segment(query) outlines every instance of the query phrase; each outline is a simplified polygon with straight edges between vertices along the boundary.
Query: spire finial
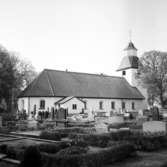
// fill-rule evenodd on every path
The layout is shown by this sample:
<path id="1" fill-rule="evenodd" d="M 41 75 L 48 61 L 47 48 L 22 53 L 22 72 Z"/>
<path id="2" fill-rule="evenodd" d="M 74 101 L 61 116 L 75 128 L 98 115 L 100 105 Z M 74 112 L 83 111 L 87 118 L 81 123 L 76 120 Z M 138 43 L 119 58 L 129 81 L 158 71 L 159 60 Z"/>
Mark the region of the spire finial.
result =
<path id="1" fill-rule="evenodd" d="M 132 34 L 132 30 L 130 28 L 129 33 L 129 40 L 131 43 Z"/>

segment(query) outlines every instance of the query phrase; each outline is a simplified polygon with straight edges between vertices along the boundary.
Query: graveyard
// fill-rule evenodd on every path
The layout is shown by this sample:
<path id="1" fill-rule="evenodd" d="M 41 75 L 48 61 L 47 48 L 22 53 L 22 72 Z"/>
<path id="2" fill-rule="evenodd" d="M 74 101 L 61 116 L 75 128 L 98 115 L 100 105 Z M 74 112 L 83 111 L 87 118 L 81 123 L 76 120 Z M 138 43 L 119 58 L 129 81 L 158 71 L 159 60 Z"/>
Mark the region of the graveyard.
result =
<path id="1" fill-rule="evenodd" d="M 42 157 L 42 163 L 45 164 L 49 163 L 53 165 L 58 164 L 60 166 L 68 166 L 70 161 L 71 166 L 95 166 L 99 165 L 103 167 L 108 167 L 111 165 L 115 167 L 128 166 L 161 166 L 166 163 L 167 151 L 166 115 L 165 110 L 161 111 L 156 108 L 151 108 L 153 109 L 143 111 L 133 115 L 123 114 L 114 114 L 108 117 L 104 116 L 97 116 L 91 119 L 86 120 L 86 115 L 82 121 L 83 114 L 74 116 L 71 118 L 67 118 L 63 120 L 55 120 L 48 118 L 44 120 L 29 119 L 21 118 L 18 121 L 17 118 L 11 120 L 3 115 L 1 116 L 0 139 L 0 158 L 1 160 L 0 165 L 5 167 L 8 166 L 14 167 L 19 166 L 24 157 L 24 153 L 29 147 L 33 146 L 37 147 Z M 160 157 L 159 159 L 155 159 L 156 155 Z"/>

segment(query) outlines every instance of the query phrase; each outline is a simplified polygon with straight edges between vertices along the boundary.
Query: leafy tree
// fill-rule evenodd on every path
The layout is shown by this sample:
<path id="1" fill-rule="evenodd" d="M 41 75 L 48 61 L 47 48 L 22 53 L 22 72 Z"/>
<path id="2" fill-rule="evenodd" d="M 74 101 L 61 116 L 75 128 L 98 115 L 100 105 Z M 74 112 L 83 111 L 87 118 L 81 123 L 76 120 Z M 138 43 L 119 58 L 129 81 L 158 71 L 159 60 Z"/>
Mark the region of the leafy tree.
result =
<path id="1" fill-rule="evenodd" d="M 139 62 L 139 66 L 137 78 L 138 78 L 143 87 L 147 88 L 148 96 L 148 101 L 153 104 L 156 100 L 162 107 L 165 107 L 167 100 L 167 52 L 153 51 L 148 51 L 150 52 L 145 52 L 141 57 Z"/>
<path id="2" fill-rule="evenodd" d="M 29 84 L 36 75 L 35 69 L 34 68 L 31 63 L 21 60 L 16 54 L 8 51 L 5 48 L 1 47 L 0 48 L 0 103 L 5 101 L 7 105 L 7 110 L 10 112 L 16 103 L 16 100 L 18 95 L 23 88 Z"/>

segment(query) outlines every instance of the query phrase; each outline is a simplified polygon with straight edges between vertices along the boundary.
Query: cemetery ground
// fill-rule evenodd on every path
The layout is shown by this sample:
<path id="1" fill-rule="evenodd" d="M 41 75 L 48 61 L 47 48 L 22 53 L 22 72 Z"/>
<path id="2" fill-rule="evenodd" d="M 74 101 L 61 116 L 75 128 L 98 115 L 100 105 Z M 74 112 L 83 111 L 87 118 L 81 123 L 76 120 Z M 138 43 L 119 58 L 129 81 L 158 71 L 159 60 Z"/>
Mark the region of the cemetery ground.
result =
<path id="1" fill-rule="evenodd" d="M 137 167 L 141 166 L 145 167 L 149 167 L 153 166 L 160 167 L 167 161 L 167 141 L 166 124 L 165 120 L 161 121 L 147 121 L 146 117 L 134 119 L 128 119 L 124 120 L 121 116 L 113 116 L 109 118 L 99 118 L 95 121 L 93 126 L 92 122 L 81 125 L 81 123 L 76 123 L 77 126 L 67 127 L 58 127 L 53 120 L 47 120 L 37 125 L 34 124 L 35 121 L 29 120 L 16 121 L 16 126 L 13 121 L 0 129 L 0 158 L 1 156 L 0 167 L 18 167 L 20 162 L 25 158 L 24 153 L 29 147 L 34 146 L 36 147 L 42 156 L 43 165 L 50 167 L 55 166 L 62 167 L 90 167 L 88 166 L 95 167 Z M 35 125 L 35 128 L 27 125 L 30 123 Z M 107 119 L 111 122 L 106 123 Z"/>
<path id="2" fill-rule="evenodd" d="M 160 150 L 162 151 L 150 152 L 137 152 L 137 156 L 129 158 L 128 158 L 125 160 L 118 162 L 116 162 L 111 165 L 106 165 L 102 167 L 162 167 L 165 162 L 166 164 L 167 160 L 167 150 Z M 0 162 L 0 167 L 19 167 L 19 165 L 17 165 L 1 161 Z"/>

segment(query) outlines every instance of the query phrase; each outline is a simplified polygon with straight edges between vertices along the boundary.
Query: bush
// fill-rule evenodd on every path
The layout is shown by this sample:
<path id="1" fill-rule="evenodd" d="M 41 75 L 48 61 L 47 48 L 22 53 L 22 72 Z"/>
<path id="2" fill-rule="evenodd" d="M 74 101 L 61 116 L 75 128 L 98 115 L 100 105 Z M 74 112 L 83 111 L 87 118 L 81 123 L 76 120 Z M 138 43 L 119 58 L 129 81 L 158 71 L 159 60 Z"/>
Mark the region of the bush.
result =
<path id="1" fill-rule="evenodd" d="M 4 154 L 7 154 L 7 145 L 6 144 L 2 144 L 1 146 L 0 144 L 0 152 Z"/>
<path id="2" fill-rule="evenodd" d="M 86 146 L 87 145 L 101 147 L 106 147 L 107 145 L 107 144 L 111 138 L 110 137 L 107 133 L 103 134 L 89 134 L 91 135 L 85 134 L 72 134 L 68 136 L 73 140 L 73 142 L 81 141 L 83 143 L 84 141 Z"/>
<path id="3" fill-rule="evenodd" d="M 2 123 L 4 124 L 9 121 L 16 121 L 16 114 L 11 113 L 7 112 L 8 113 L 4 112 L 6 113 L 1 113 L 2 119 Z"/>
<path id="4" fill-rule="evenodd" d="M 37 147 L 33 146 L 31 146 L 27 148 L 24 153 L 24 158 L 22 162 L 21 163 L 21 167 L 31 167 L 29 166 L 34 167 L 41 167 L 42 165 L 42 157 L 40 153 L 40 152 Z"/>
<path id="5" fill-rule="evenodd" d="M 167 167 L 167 162 L 166 162 L 164 163 L 159 167 Z"/>
<path id="6" fill-rule="evenodd" d="M 67 128 L 61 128 L 53 130 L 53 132 L 55 132 L 61 134 L 61 137 L 68 137 L 69 134 L 76 133 L 87 134 L 91 134 L 95 132 L 96 131 L 95 128 L 90 128 L 76 127 L 69 127 Z"/>
<path id="7" fill-rule="evenodd" d="M 60 152 L 53 156 L 54 155 L 47 155 L 48 161 L 48 165 L 59 167 L 101 167 L 104 165 L 110 164 L 116 161 L 118 161 L 122 160 L 127 157 L 133 154 L 135 151 L 133 147 L 133 145 L 126 143 L 122 144 L 120 144 L 112 147 L 106 148 L 100 151 L 96 152 L 92 152 L 84 153 L 86 151 L 82 148 L 80 148 L 78 152 L 77 149 L 78 151 L 77 147 L 69 148 L 68 150 Z"/>
<path id="8" fill-rule="evenodd" d="M 74 155 L 78 155 L 86 153 L 88 150 L 85 146 L 84 148 L 82 147 L 76 146 L 73 146 L 66 148 L 59 151 L 56 155 L 59 156 L 63 156 Z"/>
<path id="9" fill-rule="evenodd" d="M 11 146 L 8 146 L 7 148 L 7 152 L 6 153 L 9 158 L 11 158 L 19 160 L 23 160 L 23 156 L 24 150 L 19 148 L 15 148 Z"/>
<path id="10" fill-rule="evenodd" d="M 118 141 L 124 140 L 128 140 L 130 138 L 131 132 L 128 130 L 119 130 L 116 132 L 111 132 L 109 133 L 111 138 L 111 140 Z"/>
<path id="11" fill-rule="evenodd" d="M 68 143 L 63 143 L 65 142 L 61 143 L 63 142 L 59 143 L 53 144 L 40 144 L 37 146 L 41 152 L 52 153 L 56 153 L 62 149 L 64 149 L 70 146 L 69 145 Z"/>
<path id="12" fill-rule="evenodd" d="M 111 140 L 116 141 L 128 141 L 134 144 L 136 150 L 149 151 L 154 151 L 163 148 L 167 147 L 167 135 L 160 133 L 145 133 L 138 131 L 120 131 L 116 132 L 110 132 Z"/>
<path id="13" fill-rule="evenodd" d="M 53 140 L 60 141 L 61 139 L 61 135 L 59 133 L 55 133 L 50 131 L 45 131 L 47 130 L 43 131 L 40 133 L 40 138 L 44 139 Z"/>
<path id="14" fill-rule="evenodd" d="M 164 148 L 167 146 L 166 142 L 167 140 L 166 136 L 148 136 L 150 135 L 145 136 L 144 134 L 137 134 L 139 135 L 135 134 L 137 135 L 132 136 L 130 140 L 133 144 L 134 142 L 134 145 L 137 150 L 148 151 L 154 151 L 159 149 Z"/>

